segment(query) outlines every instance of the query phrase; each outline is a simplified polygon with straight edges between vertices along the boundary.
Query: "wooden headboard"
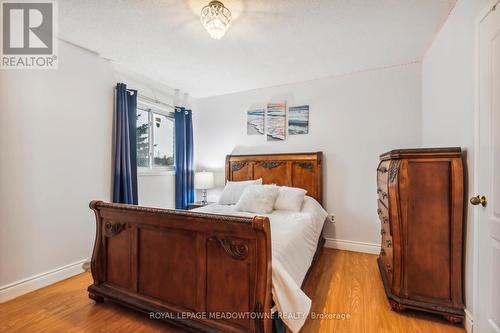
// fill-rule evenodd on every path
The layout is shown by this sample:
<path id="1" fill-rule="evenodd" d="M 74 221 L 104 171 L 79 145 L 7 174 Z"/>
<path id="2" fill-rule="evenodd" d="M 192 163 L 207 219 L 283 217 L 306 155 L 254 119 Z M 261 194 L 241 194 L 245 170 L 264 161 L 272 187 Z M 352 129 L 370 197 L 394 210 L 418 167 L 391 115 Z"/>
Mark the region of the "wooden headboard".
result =
<path id="1" fill-rule="evenodd" d="M 225 169 L 226 180 L 235 181 L 252 180 L 262 178 L 264 184 L 272 184 L 302 188 L 306 190 L 308 195 L 314 198 L 321 204 L 323 204 L 322 199 L 323 174 L 322 169 L 322 152 L 314 152 L 311 153 L 275 154 L 253 155 L 227 155 Z"/>

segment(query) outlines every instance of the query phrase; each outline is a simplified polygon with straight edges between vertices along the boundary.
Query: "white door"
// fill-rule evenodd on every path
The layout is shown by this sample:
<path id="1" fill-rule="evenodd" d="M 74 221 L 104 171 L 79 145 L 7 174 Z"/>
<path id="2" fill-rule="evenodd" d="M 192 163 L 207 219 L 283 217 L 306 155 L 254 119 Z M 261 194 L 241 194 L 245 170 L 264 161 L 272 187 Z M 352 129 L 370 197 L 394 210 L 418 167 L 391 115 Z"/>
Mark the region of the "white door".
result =
<path id="1" fill-rule="evenodd" d="M 471 203 L 476 205 L 473 209 L 477 209 L 478 253 L 478 298 L 475 325 L 475 333 L 500 333 L 500 4 L 496 10 L 492 10 L 480 24 L 479 39 L 479 140 L 478 165 L 478 192 L 479 198 L 471 198 Z M 483 200 L 479 199 L 484 196 Z"/>

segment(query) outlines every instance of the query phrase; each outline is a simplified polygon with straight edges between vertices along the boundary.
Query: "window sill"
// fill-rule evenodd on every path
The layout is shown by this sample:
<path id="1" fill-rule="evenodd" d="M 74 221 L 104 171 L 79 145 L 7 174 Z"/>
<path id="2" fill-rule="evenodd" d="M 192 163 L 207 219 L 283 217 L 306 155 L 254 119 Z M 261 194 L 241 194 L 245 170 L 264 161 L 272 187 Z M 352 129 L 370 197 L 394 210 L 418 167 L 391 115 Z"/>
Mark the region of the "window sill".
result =
<path id="1" fill-rule="evenodd" d="M 176 175 L 175 170 L 151 170 L 149 171 L 138 171 L 137 175 L 139 176 L 137 177 L 148 176 L 172 176 Z"/>

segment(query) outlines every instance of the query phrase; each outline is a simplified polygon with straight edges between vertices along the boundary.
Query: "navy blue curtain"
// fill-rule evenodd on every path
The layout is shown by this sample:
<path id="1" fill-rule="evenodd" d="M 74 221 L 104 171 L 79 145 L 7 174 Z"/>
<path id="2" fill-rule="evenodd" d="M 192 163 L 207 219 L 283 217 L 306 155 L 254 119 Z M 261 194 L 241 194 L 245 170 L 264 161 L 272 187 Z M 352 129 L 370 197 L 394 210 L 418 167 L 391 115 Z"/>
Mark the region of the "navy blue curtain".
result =
<path id="1" fill-rule="evenodd" d="M 181 107 L 176 107 L 175 114 L 175 149 L 176 156 L 175 160 L 176 170 L 176 182 L 175 197 L 176 209 L 186 209 L 188 204 L 194 202 L 194 181 L 193 158 L 193 138 L 192 115 L 192 111 Z"/>
<path id="2" fill-rule="evenodd" d="M 122 83 L 118 83 L 116 89 L 116 117 L 115 124 L 116 128 L 115 133 L 115 157 L 113 202 L 138 205 L 137 186 L 137 162 L 136 139 L 136 123 L 137 91 L 127 89 L 126 85 Z"/>

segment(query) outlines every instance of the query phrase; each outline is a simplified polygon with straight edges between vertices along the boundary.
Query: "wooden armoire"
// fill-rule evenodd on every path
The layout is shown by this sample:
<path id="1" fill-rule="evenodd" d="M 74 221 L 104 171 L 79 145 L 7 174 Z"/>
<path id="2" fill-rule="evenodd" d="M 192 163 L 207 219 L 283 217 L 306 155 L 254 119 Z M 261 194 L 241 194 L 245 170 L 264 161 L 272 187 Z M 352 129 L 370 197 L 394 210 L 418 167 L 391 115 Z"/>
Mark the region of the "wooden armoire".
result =
<path id="1" fill-rule="evenodd" d="M 393 310 L 400 311 L 408 308 L 436 313 L 442 315 L 451 322 L 461 322 L 464 317 L 462 272 L 464 203 L 464 175 L 463 156 L 460 148 L 428 148 L 424 149 L 405 149 L 393 150 L 381 155 L 377 173 L 378 213 L 381 224 L 381 250 L 378 260 L 378 265 L 386 293 Z"/>

